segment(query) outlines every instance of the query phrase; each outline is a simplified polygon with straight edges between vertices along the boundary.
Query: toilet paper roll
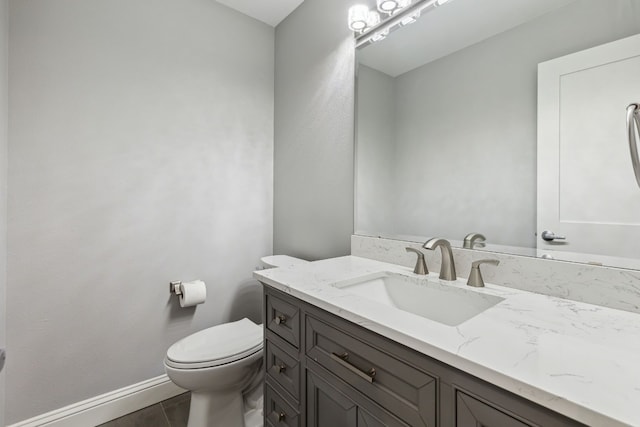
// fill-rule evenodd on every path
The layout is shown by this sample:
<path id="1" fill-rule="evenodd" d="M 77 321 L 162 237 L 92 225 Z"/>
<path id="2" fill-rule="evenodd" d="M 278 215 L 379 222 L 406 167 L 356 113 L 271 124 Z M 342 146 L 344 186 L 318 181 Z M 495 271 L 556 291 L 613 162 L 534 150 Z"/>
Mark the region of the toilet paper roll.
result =
<path id="1" fill-rule="evenodd" d="M 198 304 L 204 303 L 206 299 L 206 286 L 204 282 L 200 280 L 197 280 L 189 282 L 184 282 L 180 285 L 181 287 L 181 293 L 179 297 L 180 305 L 182 307 L 189 307 L 194 306 Z"/>

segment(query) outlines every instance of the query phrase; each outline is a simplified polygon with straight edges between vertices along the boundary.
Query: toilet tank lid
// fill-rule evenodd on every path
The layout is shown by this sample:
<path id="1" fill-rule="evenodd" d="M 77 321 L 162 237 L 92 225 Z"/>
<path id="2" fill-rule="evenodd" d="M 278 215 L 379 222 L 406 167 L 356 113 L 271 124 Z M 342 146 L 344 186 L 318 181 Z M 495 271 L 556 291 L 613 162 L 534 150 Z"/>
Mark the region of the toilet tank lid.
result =
<path id="1" fill-rule="evenodd" d="M 210 362 L 219 360 L 243 357 L 260 349 L 263 344 L 263 332 L 262 327 L 245 318 L 239 321 L 222 324 L 199 331 L 182 339 L 171 346 L 167 352 L 167 359 L 174 362 L 185 364 Z"/>

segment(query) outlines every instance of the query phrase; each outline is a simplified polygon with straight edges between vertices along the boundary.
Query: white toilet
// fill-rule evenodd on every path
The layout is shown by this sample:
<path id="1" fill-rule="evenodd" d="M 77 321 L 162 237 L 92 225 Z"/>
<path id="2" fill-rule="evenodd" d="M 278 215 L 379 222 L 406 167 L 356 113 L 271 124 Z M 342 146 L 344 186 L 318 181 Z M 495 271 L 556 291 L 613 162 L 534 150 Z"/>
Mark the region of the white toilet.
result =
<path id="1" fill-rule="evenodd" d="M 173 344 L 168 350 L 164 362 L 167 375 L 176 385 L 191 391 L 191 400 L 188 427 L 245 427 L 244 393 L 253 390 L 250 394 L 260 396 L 253 405 L 258 406 L 248 418 L 261 425 L 261 393 L 263 352 L 263 327 L 245 318 L 238 321 L 219 325 L 194 333 Z M 283 255 L 263 257 L 261 261 L 266 268 L 277 267 L 286 267 L 308 262 L 303 260 Z"/>
<path id="2" fill-rule="evenodd" d="M 188 427 L 244 427 L 244 415 L 243 392 L 257 381 L 261 381 L 263 352 L 263 332 L 262 327 L 245 318 L 238 321 L 219 325 L 197 332 L 173 344 L 168 350 L 164 363 L 167 374 L 174 383 L 183 388 L 191 391 L 191 400 Z"/>

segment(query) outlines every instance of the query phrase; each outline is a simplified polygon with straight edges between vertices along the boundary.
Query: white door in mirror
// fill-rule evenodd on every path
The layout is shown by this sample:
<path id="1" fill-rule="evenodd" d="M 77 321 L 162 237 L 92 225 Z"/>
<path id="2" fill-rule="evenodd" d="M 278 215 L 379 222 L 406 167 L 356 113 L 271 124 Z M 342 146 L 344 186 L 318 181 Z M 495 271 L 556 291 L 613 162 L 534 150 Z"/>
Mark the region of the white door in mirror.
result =
<path id="1" fill-rule="evenodd" d="M 538 240 L 538 251 L 565 259 L 565 253 L 588 254 L 582 261 L 603 262 L 609 265 L 638 268 L 627 263 L 640 259 L 640 192 L 632 168 L 626 122 L 627 107 L 633 102 L 640 102 L 640 34 L 539 64 L 538 69 Z"/>

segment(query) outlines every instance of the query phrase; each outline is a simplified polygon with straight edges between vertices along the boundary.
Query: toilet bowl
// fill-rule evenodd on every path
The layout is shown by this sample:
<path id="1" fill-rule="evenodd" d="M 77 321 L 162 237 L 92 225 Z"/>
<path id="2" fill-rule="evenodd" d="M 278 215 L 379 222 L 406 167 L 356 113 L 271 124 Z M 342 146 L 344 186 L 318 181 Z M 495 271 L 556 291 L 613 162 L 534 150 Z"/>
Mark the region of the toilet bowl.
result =
<path id="1" fill-rule="evenodd" d="M 168 349 L 164 364 L 167 375 L 176 385 L 191 391 L 191 401 L 189 414 L 188 427 L 244 427 L 244 415 L 243 392 L 261 380 L 263 352 L 263 328 L 246 318 L 241 320 L 212 327 L 195 333 L 175 343 Z"/>
<path id="2" fill-rule="evenodd" d="M 176 385 L 191 391 L 191 399 L 188 423 L 188 427 L 253 427 L 253 425 L 262 425 L 263 336 L 263 327 L 245 318 L 238 321 L 219 325 L 197 332 L 175 343 L 168 349 L 164 362 L 165 370 L 168 376 Z M 264 268 L 287 267 L 308 262 L 300 259 L 284 255 L 275 255 L 261 258 Z M 247 396 L 247 409 L 244 404 L 245 392 Z M 245 426 L 245 416 L 249 423 Z"/>

